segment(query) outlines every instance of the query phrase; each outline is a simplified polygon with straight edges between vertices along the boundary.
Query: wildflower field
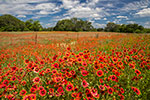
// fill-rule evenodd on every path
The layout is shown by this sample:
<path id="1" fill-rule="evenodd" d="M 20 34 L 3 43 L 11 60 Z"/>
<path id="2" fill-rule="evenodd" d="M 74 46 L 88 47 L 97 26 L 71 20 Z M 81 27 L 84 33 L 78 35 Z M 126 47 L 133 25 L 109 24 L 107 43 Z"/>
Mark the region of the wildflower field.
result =
<path id="1" fill-rule="evenodd" d="M 150 35 L 143 34 L 99 33 L 61 33 L 59 34 L 55 33 L 55 35 L 50 33 L 37 33 L 37 35 L 34 33 L 0 33 L 0 99 L 3 100 L 150 100 Z"/>

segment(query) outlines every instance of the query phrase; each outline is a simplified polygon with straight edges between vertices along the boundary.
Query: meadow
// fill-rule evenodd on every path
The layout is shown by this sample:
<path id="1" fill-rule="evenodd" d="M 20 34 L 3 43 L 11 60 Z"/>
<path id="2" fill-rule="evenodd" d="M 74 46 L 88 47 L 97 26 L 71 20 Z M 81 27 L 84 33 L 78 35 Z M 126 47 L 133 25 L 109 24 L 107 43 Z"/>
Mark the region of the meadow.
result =
<path id="1" fill-rule="evenodd" d="M 1 32 L 0 35 L 0 96 L 1 100 L 150 100 L 150 34 L 136 34 L 104 32 L 59 32 Z"/>

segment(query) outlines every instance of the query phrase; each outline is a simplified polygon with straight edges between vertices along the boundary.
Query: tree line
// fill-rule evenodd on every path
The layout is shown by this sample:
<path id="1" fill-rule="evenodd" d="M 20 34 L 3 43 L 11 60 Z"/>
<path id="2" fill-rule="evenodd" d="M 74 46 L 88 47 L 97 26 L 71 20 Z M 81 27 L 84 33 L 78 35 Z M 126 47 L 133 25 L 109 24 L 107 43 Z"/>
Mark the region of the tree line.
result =
<path id="1" fill-rule="evenodd" d="M 75 32 L 82 31 L 100 31 L 111 32 L 115 32 L 132 33 L 150 33 L 150 29 L 146 28 L 143 27 L 143 26 L 136 24 L 125 24 L 119 25 L 121 24 L 116 24 L 112 22 L 107 23 L 106 27 L 104 28 L 95 28 L 93 27 L 91 22 L 84 20 L 76 18 L 66 19 L 61 20 L 57 22 L 57 24 L 53 27 L 43 28 L 41 24 L 40 25 L 40 21 L 36 20 L 30 19 L 24 22 L 13 16 L 8 14 L 6 14 L 1 16 L 0 17 L 0 31 L 77 31 Z"/>

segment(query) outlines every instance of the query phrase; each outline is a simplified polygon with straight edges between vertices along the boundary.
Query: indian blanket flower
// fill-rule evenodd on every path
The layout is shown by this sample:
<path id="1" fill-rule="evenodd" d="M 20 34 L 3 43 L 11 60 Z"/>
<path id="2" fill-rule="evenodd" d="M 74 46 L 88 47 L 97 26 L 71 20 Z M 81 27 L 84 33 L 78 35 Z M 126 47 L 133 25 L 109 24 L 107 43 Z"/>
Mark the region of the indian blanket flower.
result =
<path id="1" fill-rule="evenodd" d="M 27 93 L 26 90 L 22 89 L 24 90 L 21 90 L 19 94 L 21 95 L 19 96 L 23 96 Z"/>
<path id="2" fill-rule="evenodd" d="M 67 92 L 68 91 L 72 91 L 73 89 L 73 84 L 69 83 L 66 87 Z"/>
<path id="3" fill-rule="evenodd" d="M 114 90 L 112 88 L 108 88 L 108 94 L 112 94 Z"/>
<path id="4" fill-rule="evenodd" d="M 103 76 L 103 71 L 102 70 L 98 70 L 96 74 L 97 74 L 98 78 L 99 77 Z"/>
<path id="5" fill-rule="evenodd" d="M 89 83 L 85 80 L 83 80 L 82 83 L 82 85 L 84 88 L 88 87 Z"/>
<path id="6" fill-rule="evenodd" d="M 35 77 L 33 80 L 33 82 L 38 83 L 40 82 L 40 78 L 39 77 Z"/>
<path id="7" fill-rule="evenodd" d="M 141 93 L 139 89 L 135 87 L 131 87 L 132 90 L 138 95 L 142 94 Z"/>
<path id="8" fill-rule="evenodd" d="M 85 70 L 82 70 L 81 73 L 83 76 L 87 76 L 89 72 Z"/>
<path id="9" fill-rule="evenodd" d="M 46 90 L 44 89 L 39 91 L 40 96 L 45 96 L 46 94 Z"/>

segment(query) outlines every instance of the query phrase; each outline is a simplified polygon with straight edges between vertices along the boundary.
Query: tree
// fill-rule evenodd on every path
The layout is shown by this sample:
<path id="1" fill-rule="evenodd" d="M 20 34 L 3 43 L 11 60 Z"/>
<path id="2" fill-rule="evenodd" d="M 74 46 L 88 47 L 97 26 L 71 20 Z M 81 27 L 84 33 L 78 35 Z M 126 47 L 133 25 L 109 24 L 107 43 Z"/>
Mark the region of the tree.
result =
<path id="1" fill-rule="evenodd" d="M 23 31 L 25 27 L 25 26 L 24 22 L 11 15 L 7 14 L 0 16 L 0 31 Z"/>
<path id="2" fill-rule="evenodd" d="M 30 19 L 26 21 L 25 24 L 27 29 L 31 31 L 38 31 L 42 30 L 42 24 L 41 26 L 40 21 L 36 20 L 35 22 L 33 19 Z"/>
<path id="3" fill-rule="evenodd" d="M 80 20 L 82 19 L 72 18 L 70 19 L 66 19 L 58 21 L 55 27 L 54 26 L 54 30 L 59 31 L 89 31 L 93 29 L 93 25 L 92 27 L 91 22 Z"/>
<path id="4" fill-rule="evenodd" d="M 110 32 L 119 32 L 119 27 L 121 26 L 112 22 L 110 22 L 106 25 L 105 30 L 105 31 Z"/>

